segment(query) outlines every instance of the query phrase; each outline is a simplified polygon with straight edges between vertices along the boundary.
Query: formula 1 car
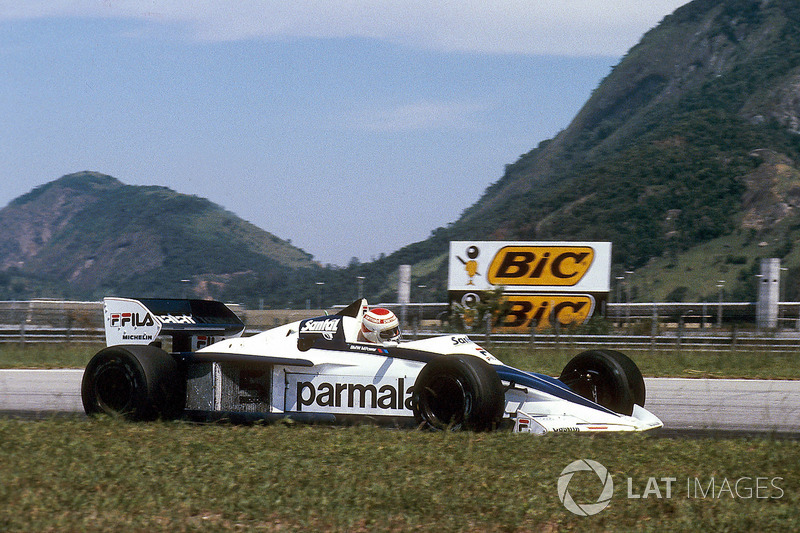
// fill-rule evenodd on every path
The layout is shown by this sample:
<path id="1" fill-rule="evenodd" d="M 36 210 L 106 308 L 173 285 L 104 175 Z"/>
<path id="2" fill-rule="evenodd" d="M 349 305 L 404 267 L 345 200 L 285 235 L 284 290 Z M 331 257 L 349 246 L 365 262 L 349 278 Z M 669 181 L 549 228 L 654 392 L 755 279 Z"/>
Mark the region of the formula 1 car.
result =
<path id="1" fill-rule="evenodd" d="M 359 299 L 334 315 L 306 319 L 243 338 L 244 325 L 226 305 L 214 301 L 105 298 L 104 313 L 107 346 L 89 361 L 82 380 L 82 399 L 86 414 L 104 413 L 135 420 L 178 417 L 275 420 L 283 418 L 312 422 L 342 422 L 363 420 L 436 429 L 485 431 L 503 428 L 529 433 L 567 432 L 640 431 L 662 427 L 661 420 L 644 408 L 645 382 L 637 366 L 625 355 L 611 350 L 589 350 L 570 360 L 558 379 L 506 366 L 463 334 L 450 334 L 428 339 L 384 345 L 357 341 L 367 302 Z M 171 336 L 171 352 L 165 351 L 160 345 Z"/>

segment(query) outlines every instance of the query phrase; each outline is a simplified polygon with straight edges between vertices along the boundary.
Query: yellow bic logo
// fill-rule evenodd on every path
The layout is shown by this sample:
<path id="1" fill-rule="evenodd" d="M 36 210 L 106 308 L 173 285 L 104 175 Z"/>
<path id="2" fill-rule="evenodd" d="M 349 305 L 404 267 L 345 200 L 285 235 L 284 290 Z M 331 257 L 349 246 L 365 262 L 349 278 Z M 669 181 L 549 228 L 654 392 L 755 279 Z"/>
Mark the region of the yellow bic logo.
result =
<path id="1" fill-rule="evenodd" d="M 594 249 L 586 246 L 506 246 L 499 250 L 488 269 L 487 279 L 492 285 L 511 286 L 574 286 L 582 279 L 594 261 Z"/>
<path id="2" fill-rule="evenodd" d="M 500 328 L 527 330 L 534 326 L 538 329 L 543 329 L 554 325 L 554 320 L 563 326 L 574 324 L 578 325 L 586 322 L 594 310 L 594 298 L 589 295 L 544 295 L 505 295 L 504 298 L 510 307 L 508 311 L 496 326 Z"/>

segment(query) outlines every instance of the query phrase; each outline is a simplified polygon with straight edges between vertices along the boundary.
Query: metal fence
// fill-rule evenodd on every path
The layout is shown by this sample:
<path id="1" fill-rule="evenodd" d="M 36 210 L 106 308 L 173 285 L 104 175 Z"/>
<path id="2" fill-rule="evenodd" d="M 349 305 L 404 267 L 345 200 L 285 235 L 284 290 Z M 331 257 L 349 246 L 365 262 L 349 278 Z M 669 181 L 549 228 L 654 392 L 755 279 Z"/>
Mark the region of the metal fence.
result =
<path id="1" fill-rule="evenodd" d="M 577 349 L 604 348 L 628 351 L 689 351 L 712 352 L 795 352 L 800 351 L 800 335 L 785 336 L 732 330 L 727 332 L 699 334 L 691 332 L 682 334 L 672 333 L 653 335 L 634 335 L 622 334 L 600 335 L 576 335 L 538 334 L 532 335 L 467 332 L 468 336 L 474 341 L 485 346 L 498 345 L 513 345 L 541 349 Z M 410 331 L 403 336 L 409 340 L 421 339 L 441 335 L 441 332 L 425 331 Z"/>
<path id="2" fill-rule="evenodd" d="M 21 344 L 34 343 L 101 343 L 105 341 L 104 329 L 90 328 L 55 328 L 31 326 L 6 326 L 0 325 L 0 343 L 17 343 Z"/>
<path id="3" fill-rule="evenodd" d="M 755 330 L 755 303 L 696 304 L 652 303 L 622 304 L 608 304 L 603 311 L 614 333 L 605 335 L 586 335 L 555 331 L 540 332 L 534 329 L 527 333 L 498 333 L 481 328 L 465 332 L 478 343 L 525 345 L 538 348 L 568 348 L 603 347 L 630 350 L 745 351 L 770 352 L 787 352 L 800 350 L 800 332 L 797 328 L 800 303 L 780 303 L 779 329 L 768 331 Z M 102 302 L 86 302 L 43 300 L 0 302 L 0 343 L 104 343 Z M 410 304 L 405 311 L 408 321 L 404 333 L 404 339 L 424 338 L 442 334 L 448 330 L 441 325 L 441 319 L 447 311 L 447 304 Z M 237 306 L 236 310 L 247 326 L 247 335 L 275 327 L 284 320 L 291 321 L 312 311 L 288 311 L 265 319 L 263 313 L 246 311 Z M 397 304 L 380 304 L 395 308 Z"/>
<path id="4" fill-rule="evenodd" d="M 38 343 L 67 342 L 104 342 L 104 336 L 102 310 L 102 302 L 89 302 L 46 300 L 32 300 L 30 301 L 12 301 L 0 302 L 0 343 L 16 342 L 22 344 L 31 342 Z"/>

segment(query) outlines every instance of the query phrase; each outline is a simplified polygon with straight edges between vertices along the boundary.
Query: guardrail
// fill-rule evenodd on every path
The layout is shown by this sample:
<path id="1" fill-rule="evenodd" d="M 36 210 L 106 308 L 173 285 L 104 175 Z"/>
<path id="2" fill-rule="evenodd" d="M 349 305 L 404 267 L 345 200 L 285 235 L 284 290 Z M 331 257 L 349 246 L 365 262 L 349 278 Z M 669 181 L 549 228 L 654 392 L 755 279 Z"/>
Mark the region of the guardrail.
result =
<path id="1" fill-rule="evenodd" d="M 678 334 L 644 335 L 572 335 L 538 334 L 534 335 L 494 333 L 490 334 L 470 332 L 466 333 L 473 341 L 484 346 L 499 345 L 527 346 L 533 349 L 577 349 L 604 348 L 628 351 L 681 351 L 719 352 L 742 351 L 786 353 L 800 351 L 800 336 L 779 336 L 748 333 L 744 334 L 734 331 L 726 333 L 682 335 Z M 427 338 L 443 334 L 439 332 L 426 331 L 403 335 L 407 340 Z"/>
<path id="2" fill-rule="evenodd" d="M 608 304 L 605 310 L 607 321 L 618 324 L 617 333 L 606 335 L 579 335 L 566 332 L 492 333 L 487 336 L 483 330 L 466 333 L 477 343 L 527 345 L 536 348 L 583 347 L 602 347 L 629 350 L 671 350 L 716 351 L 744 350 L 766 352 L 783 352 L 800 351 L 800 332 L 797 327 L 800 303 L 781 303 L 781 316 L 788 328 L 771 331 L 748 330 L 746 319 L 754 312 L 754 304 L 741 303 L 703 304 L 646 303 L 642 304 Z M 0 343 L 103 343 L 105 339 L 102 323 L 102 302 L 71 302 L 34 300 L 23 302 L 0 302 Z M 409 322 L 419 325 L 422 321 L 439 323 L 435 319 L 445 308 L 444 304 L 412 304 L 408 309 Z M 273 317 L 271 324 L 259 323 L 263 317 L 254 316 L 248 321 L 248 312 L 239 310 L 247 325 L 247 336 L 278 325 L 284 320 Z M 424 338 L 443 334 L 444 330 L 427 326 L 411 326 L 404 331 L 404 339 Z M 676 327 L 653 328 L 650 335 L 637 334 L 652 328 L 642 326 L 646 322 L 670 325 L 677 316 Z M 720 317 L 727 325 L 720 329 Z"/>
<path id="3" fill-rule="evenodd" d="M 629 351 L 690 351 L 713 352 L 742 351 L 783 353 L 800 351 L 800 333 L 784 333 L 768 334 L 753 332 L 739 332 L 735 329 L 727 332 L 691 332 L 687 333 L 670 332 L 653 335 L 614 334 L 606 335 L 589 335 L 541 333 L 532 334 L 484 333 L 477 332 L 457 333 L 467 335 L 474 341 L 485 346 L 498 345 L 512 345 L 537 349 L 574 349 L 605 348 Z M 105 343 L 103 328 L 64 328 L 33 326 L 22 327 L 18 326 L 0 325 L 0 344 L 73 343 Z M 414 340 L 449 334 L 447 331 L 404 331 L 404 340 Z M 261 332 L 259 328 L 247 328 L 246 336 Z"/>
<path id="4" fill-rule="evenodd" d="M 18 326 L 0 325 L 0 343 L 16 343 L 20 344 L 35 343 L 105 343 L 105 334 L 103 328 L 65 328 L 42 326 L 32 326 L 24 325 Z"/>

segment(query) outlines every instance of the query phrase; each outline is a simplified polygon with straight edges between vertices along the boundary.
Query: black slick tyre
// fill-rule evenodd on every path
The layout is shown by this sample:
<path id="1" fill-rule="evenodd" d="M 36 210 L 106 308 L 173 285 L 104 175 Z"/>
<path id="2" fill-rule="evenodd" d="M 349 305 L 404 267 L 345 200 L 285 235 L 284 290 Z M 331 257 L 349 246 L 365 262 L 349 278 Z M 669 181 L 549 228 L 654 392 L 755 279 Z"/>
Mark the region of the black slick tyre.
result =
<path id="1" fill-rule="evenodd" d="M 635 404 L 643 407 L 645 400 L 645 385 L 640 371 L 632 360 L 620 352 L 609 350 L 589 350 L 576 355 L 564 368 L 559 379 L 578 394 L 620 414 L 631 415 Z"/>
<path id="2" fill-rule="evenodd" d="M 143 345 L 110 346 L 100 351 L 91 359 L 84 372 L 81 387 L 81 393 L 84 410 L 88 415 L 105 414 L 135 421 L 161 419 L 172 419 L 178 417 L 184 408 L 186 384 L 183 374 L 174 358 L 159 348 Z"/>
<path id="3" fill-rule="evenodd" d="M 633 396 L 634 404 L 644 407 L 646 398 L 646 392 L 644 380 L 640 370 L 636 364 L 627 356 L 621 352 L 613 350 L 605 350 L 598 350 L 603 352 L 609 357 L 613 358 L 621 367 L 626 375 L 631 392 Z"/>
<path id="4" fill-rule="evenodd" d="M 450 429 L 454 430 L 489 431 L 497 428 L 502 419 L 505 403 L 504 391 L 499 376 L 489 363 L 477 357 L 468 355 L 445 355 L 436 358 L 425 366 L 417 377 L 413 390 L 413 410 L 416 421 L 420 426 L 438 430 Z"/>

